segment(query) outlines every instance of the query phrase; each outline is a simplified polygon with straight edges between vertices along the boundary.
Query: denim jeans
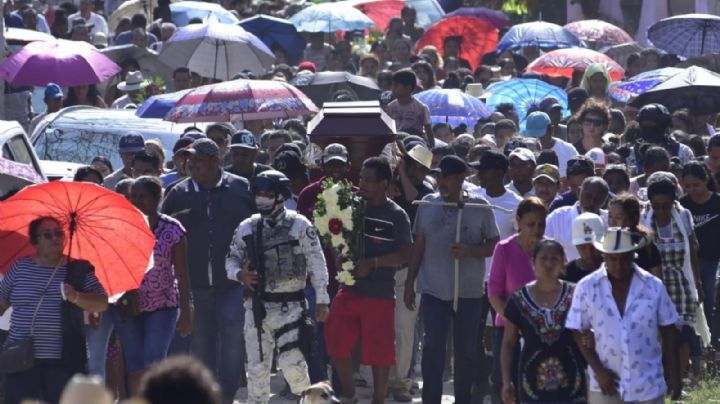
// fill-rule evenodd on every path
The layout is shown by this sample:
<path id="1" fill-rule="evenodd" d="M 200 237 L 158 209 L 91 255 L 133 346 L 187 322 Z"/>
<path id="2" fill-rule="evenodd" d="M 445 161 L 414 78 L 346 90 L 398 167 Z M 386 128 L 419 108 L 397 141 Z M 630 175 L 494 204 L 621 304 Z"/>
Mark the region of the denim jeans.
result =
<path id="1" fill-rule="evenodd" d="M 144 312 L 123 322 L 118 312 L 114 311 L 113 319 L 123 348 L 123 355 L 125 359 L 125 365 L 128 372 L 136 373 L 147 369 L 154 363 L 166 358 L 170 344 L 174 334 L 178 316 L 178 308 L 165 308 L 150 312 Z"/>
<path id="2" fill-rule="evenodd" d="M 27 371 L 6 375 L 5 404 L 19 404 L 25 399 L 34 399 L 49 403 L 58 403 L 65 385 L 73 375 L 72 371 L 65 367 L 60 359 L 36 359 L 33 367 Z"/>
<path id="3" fill-rule="evenodd" d="M 324 328 L 322 322 L 316 322 L 315 333 L 316 340 L 315 351 L 312 355 L 305 355 L 305 359 L 308 366 L 308 370 L 311 383 L 317 383 L 321 381 L 328 380 L 327 367 L 329 359 L 326 351 L 324 337 Z M 315 318 L 316 299 L 316 293 L 312 285 L 307 285 L 305 289 L 305 297 L 308 304 L 306 314 L 313 319 Z"/>
<path id="4" fill-rule="evenodd" d="M 471 390 L 476 359 L 476 353 L 478 342 L 478 334 L 483 326 L 481 322 L 481 299 L 459 299 L 457 312 L 453 311 L 453 301 L 444 301 L 427 294 L 422 294 L 422 307 L 424 319 L 424 337 L 422 361 L 423 388 L 422 397 L 424 403 L 441 403 L 443 384 L 442 376 L 445 365 L 448 330 L 452 320 L 456 331 L 453 335 L 454 349 L 454 384 L 455 404 L 469 404 L 471 397 Z"/>
<path id="5" fill-rule="evenodd" d="M 239 386 L 241 375 L 245 368 L 244 331 L 243 285 L 239 284 L 226 287 L 197 288 L 193 290 L 194 308 L 194 316 L 193 335 L 183 338 L 176 333 L 170 350 L 170 354 L 190 352 L 199 359 L 214 373 L 222 388 L 223 402 L 231 402 Z"/>
<path id="6" fill-rule="evenodd" d="M 116 311 L 112 305 L 108 305 L 108 310 L 101 314 L 101 319 L 96 329 L 88 325 L 85 326 L 85 331 L 88 354 L 88 374 L 100 376 L 105 380 L 106 378 L 106 362 L 109 342 L 114 326 L 112 313 Z"/>

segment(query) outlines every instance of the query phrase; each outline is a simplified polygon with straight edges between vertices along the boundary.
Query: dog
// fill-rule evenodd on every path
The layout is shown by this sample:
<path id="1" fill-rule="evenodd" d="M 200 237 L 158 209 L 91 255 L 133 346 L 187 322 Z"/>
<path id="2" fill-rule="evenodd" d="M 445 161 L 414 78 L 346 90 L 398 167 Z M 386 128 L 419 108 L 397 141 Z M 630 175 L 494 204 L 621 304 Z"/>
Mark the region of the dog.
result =
<path id="1" fill-rule="evenodd" d="M 321 382 L 312 385 L 303 392 L 299 401 L 299 404 L 339 404 L 340 400 L 337 398 L 333 389 L 327 382 Z"/>

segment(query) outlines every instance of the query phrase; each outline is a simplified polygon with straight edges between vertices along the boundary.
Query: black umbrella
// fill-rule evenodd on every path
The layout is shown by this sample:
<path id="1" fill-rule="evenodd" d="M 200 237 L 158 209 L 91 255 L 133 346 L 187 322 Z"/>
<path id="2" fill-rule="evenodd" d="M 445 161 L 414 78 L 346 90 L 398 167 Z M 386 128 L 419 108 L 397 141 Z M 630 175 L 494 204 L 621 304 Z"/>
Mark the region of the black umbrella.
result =
<path id="1" fill-rule="evenodd" d="M 378 100 L 381 91 L 375 82 L 368 78 L 351 74 L 346 72 L 321 72 L 316 74 L 302 73 L 298 74 L 290 83 L 299 89 L 309 97 L 316 105 L 321 106 L 324 102 L 333 101 L 335 96 L 344 93 L 348 94 L 354 100 L 367 101 Z"/>
<path id="2" fill-rule="evenodd" d="M 688 108 L 693 115 L 701 115 L 710 114 L 720 111 L 720 75 L 704 68 L 696 66 L 691 66 L 654 87 L 650 90 L 630 101 L 631 105 L 639 108 L 650 103 L 659 103 L 665 105 L 670 111 L 682 108 Z"/>

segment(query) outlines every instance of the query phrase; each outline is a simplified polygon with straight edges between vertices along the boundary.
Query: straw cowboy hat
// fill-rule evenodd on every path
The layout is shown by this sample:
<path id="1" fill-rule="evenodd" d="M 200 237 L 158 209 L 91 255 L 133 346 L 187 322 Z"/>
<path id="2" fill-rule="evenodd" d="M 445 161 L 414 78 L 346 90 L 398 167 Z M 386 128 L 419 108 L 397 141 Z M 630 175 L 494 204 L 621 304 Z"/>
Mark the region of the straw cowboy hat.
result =
<path id="1" fill-rule="evenodd" d="M 117 86 L 118 90 L 125 92 L 133 91 L 142 89 L 148 86 L 149 83 L 145 80 L 141 71 L 130 71 L 126 76 L 126 81 L 120 82 Z"/>
<path id="2" fill-rule="evenodd" d="M 646 243 L 645 237 L 639 237 L 631 232 L 629 228 L 611 227 L 606 232 L 602 239 L 603 240 L 592 242 L 596 249 L 605 254 L 622 254 L 635 251 L 643 247 Z"/>

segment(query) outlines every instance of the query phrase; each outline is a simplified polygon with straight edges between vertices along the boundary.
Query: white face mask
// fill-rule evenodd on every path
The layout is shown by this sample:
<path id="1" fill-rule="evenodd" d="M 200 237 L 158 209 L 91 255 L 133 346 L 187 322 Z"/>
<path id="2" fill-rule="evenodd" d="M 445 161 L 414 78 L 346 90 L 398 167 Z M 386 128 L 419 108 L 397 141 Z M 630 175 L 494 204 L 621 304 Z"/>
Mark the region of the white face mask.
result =
<path id="1" fill-rule="evenodd" d="M 255 203 L 257 208 L 261 214 L 265 214 L 270 213 L 274 209 L 276 202 L 275 198 L 273 198 L 262 196 L 255 196 Z"/>

